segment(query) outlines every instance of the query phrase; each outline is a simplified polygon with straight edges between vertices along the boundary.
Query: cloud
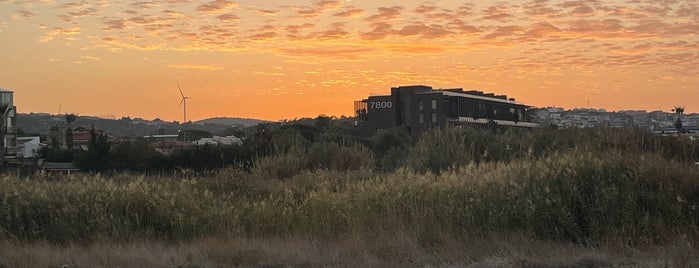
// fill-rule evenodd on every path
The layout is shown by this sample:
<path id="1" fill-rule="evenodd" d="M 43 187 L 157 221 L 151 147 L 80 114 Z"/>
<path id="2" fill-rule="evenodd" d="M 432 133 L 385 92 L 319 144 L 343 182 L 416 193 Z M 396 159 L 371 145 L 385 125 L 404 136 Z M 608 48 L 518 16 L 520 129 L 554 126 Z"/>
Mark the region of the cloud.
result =
<path id="1" fill-rule="evenodd" d="M 282 12 L 278 10 L 260 9 L 255 9 L 255 12 L 259 14 L 259 15 L 266 16 L 277 16 L 277 15 Z"/>
<path id="2" fill-rule="evenodd" d="M 460 19 L 454 19 L 446 23 L 446 28 L 456 32 L 457 33 L 461 35 L 468 35 L 483 32 L 479 28 L 468 24 L 462 20 Z"/>
<path id="3" fill-rule="evenodd" d="M 576 19 L 563 22 L 563 24 L 567 26 L 567 31 L 570 32 L 586 36 L 591 36 L 611 38 L 618 37 L 623 37 L 624 27 L 622 21 L 617 19 L 605 19 L 601 20 L 581 19 Z"/>
<path id="4" fill-rule="evenodd" d="M 554 18 L 562 16 L 561 14 L 562 10 L 553 8 L 547 4 L 548 0 L 534 0 L 523 5 L 523 9 L 525 14 L 529 16 L 537 17 L 550 18 Z"/>
<path id="5" fill-rule="evenodd" d="M 531 25 L 523 34 L 519 39 L 519 41 L 542 41 L 542 39 L 550 39 L 561 36 L 563 32 L 561 29 L 547 22 L 539 22 Z"/>
<path id="6" fill-rule="evenodd" d="M 441 53 L 447 50 L 446 46 L 431 44 L 433 45 L 428 45 L 403 44 L 399 45 L 388 45 L 386 48 L 389 50 L 397 52 L 415 54 L 436 54 Z"/>
<path id="7" fill-rule="evenodd" d="M 483 15 L 482 19 L 489 20 L 495 20 L 501 22 L 506 22 L 511 21 L 514 16 L 514 15 L 510 13 L 508 7 L 503 4 L 499 4 L 492 6 L 488 7 L 482 11 Z"/>
<path id="8" fill-rule="evenodd" d="M 364 10 L 356 7 L 350 6 L 348 6 L 342 11 L 333 14 L 333 16 L 339 17 L 343 17 L 347 18 L 352 17 L 359 17 L 364 15 L 367 13 Z"/>
<path id="9" fill-rule="evenodd" d="M 344 0 L 321 0 L 315 2 L 312 6 L 308 7 L 295 7 L 297 14 L 302 17 L 309 18 L 315 17 L 320 15 L 326 12 L 331 10 L 335 10 L 341 8 L 344 4 Z"/>
<path id="10" fill-rule="evenodd" d="M 159 3 L 154 1 L 139 1 L 131 4 L 133 6 L 140 9 L 149 9 L 153 7 L 155 7 L 159 5 Z"/>
<path id="11" fill-rule="evenodd" d="M 378 7 L 378 14 L 376 14 L 366 18 L 365 21 L 371 24 L 379 24 L 395 20 L 399 18 L 404 7 L 398 6 L 394 6 L 390 7 Z"/>
<path id="12" fill-rule="evenodd" d="M 99 10 L 95 8 L 87 8 L 89 9 L 78 10 L 80 11 L 68 12 L 68 13 L 71 17 L 76 18 L 90 16 L 98 13 Z"/>
<path id="13" fill-rule="evenodd" d="M 378 40 L 386 38 L 386 37 L 392 33 L 393 33 L 392 24 L 387 22 L 377 22 L 373 23 L 373 28 L 371 31 L 367 32 L 360 32 L 360 36 L 364 39 L 371 40 Z"/>
<path id="14" fill-rule="evenodd" d="M 429 4 L 422 4 L 413 10 L 414 13 L 421 14 L 426 14 L 431 13 L 437 10 L 437 7 L 433 5 Z"/>
<path id="15" fill-rule="evenodd" d="M 314 32 L 303 38 L 303 39 L 328 40 L 340 39 L 348 36 L 350 32 L 348 32 L 343 29 L 345 23 L 333 23 L 328 30 L 322 31 Z"/>
<path id="16" fill-rule="evenodd" d="M 20 14 L 21 17 L 28 18 L 33 18 L 37 16 L 37 14 L 38 13 L 25 10 L 18 10 L 20 11 L 16 11 Z"/>
<path id="17" fill-rule="evenodd" d="M 309 58 L 331 60 L 357 60 L 369 54 L 376 49 L 364 46 L 333 46 L 331 47 L 318 47 L 296 48 L 282 48 L 278 49 L 282 54 L 293 57 L 299 57 L 306 60 Z"/>
<path id="18" fill-rule="evenodd" d="M 269 32 L 264 32 L 252 35 L 250 37 L 251 40 L 259 41 L 260 40 L 266 40 L 271 39 L 277 36 L 277 33 L 275 32 L 267 31 Z"/>
<path id="19" fill-rule="evenodd" d="M 79 27 L 65 28 L 56 27 L 51 30 L 51 31 L 47 33 L 39 40 L 41 43 L 45 43 L 50 41 L 60 36 L 64 36 L 64 38 L 72 39 L 71 36 L 75 36 L 80 34 L 81 30 L 81 28 Z"/>
<path id="20" fill-rule="evenodd" d="M 58 8 L 63 9 L 81 9 L 86 7 L 90 5 L 91 4 L 87 1 L 80 1 L 78 2 L 70 2 L 64 3 L 58 6 Z"/>
<path id="21" fill-rule="evenodd" d="M 123 19 L 112 19 L 114 20 L 109 20 L 102 23 L 105 25 L 102 29 L 105 30 L 121 30 L 126 29 L 126 21 Z"/>
<path id="22" fill-rule="evenodd" d="M 217 0 L 213 1 L 201 4 L 197 7 L 198 12 L 209 13 L 214 13 L 223 12 L 228 10 L 237 8 L 239 6 L 236 2 L 228 0 Z"/>
<path id="23" fill-rule="evenodd" d="M 81 59 L 92 60 L 100 60 L 101 58 L 99 57 L 87 55 L 84 56 L 80 58 L 83 58 Z"/>
<path id="24" fill-rule="evenodd" d="M 518 34 L 522 34 L 526 31 L 524 27 L 516 26 L 497 26 L 493 31 L 486 35 L 481 38 L 484 39 L 496 39 L 502 37 L 512 36 Z"/>
<path id="25" fill-rule="evenodd" d="M 224 14 L 217 16 L 218 19 L 224 22 L 239 21 L 240 19 L 241 18 L 236 15 L 231 13 L 226 13 L 228 14 Z"/>
<path id="26" fill-rule="evenodd" d="M 289 25 L 283 28 L 289 33 L 292 34 L 299 34 L 302 30 L 309 29 L 315 27 L 315 24 L 307 23 L 303 23 L 305 24 L 295 25 Z"/>
<path id="27" fill-rule="evenodd" d="M 453 35 L 455 33 L 444 28 L 444 27 L 440 25 L 411 24 L 404 27 L 400 30 L 394 31 L 393 34 L 401 36 L 420 36 L 421 38 L 430 39 L 440 38 Z"/>
<path id="28" fill-rule="evenodd" d="M 221 70 L 225 69 L 223 67 L 212 65 L 204 65 L 184 64 L 172 64 L 166 66 L 170 68 L 181 69 L 194 69 L 212 71 Z"/>

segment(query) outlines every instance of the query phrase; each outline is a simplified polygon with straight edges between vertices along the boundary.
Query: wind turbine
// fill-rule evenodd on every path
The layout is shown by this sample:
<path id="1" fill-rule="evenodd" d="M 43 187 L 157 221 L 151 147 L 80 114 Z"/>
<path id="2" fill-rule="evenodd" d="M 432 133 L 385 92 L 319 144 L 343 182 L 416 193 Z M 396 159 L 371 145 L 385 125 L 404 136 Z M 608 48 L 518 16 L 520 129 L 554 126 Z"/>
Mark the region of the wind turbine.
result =
<path id="1" fill-rule="evenodd" d="M 184 95 L 183 92 L 180 87 L 178 83 L 177 85 L 182 98 L 180 104 L 180 106 L 183 106 L 183 115 L 184 113 L 183 119 L 184 119 L 183 123 L 184 125 L 187 121 L 187 115 L 186 104 L 186 100 L 190 98 Z"/>
<path id="2" fill-rule="evenodd" d="M 190 97 L 185 96 L 179 85 L 179 83 L 177 83 L 178 88 L 182 98 L 180 104 L 180 106 L 183 106 L 183 121 L 182 125 L 183 141 L 186 142 L 186 130 L 187 116 L 186 104 L 186 100 L 190 98 Z"/>

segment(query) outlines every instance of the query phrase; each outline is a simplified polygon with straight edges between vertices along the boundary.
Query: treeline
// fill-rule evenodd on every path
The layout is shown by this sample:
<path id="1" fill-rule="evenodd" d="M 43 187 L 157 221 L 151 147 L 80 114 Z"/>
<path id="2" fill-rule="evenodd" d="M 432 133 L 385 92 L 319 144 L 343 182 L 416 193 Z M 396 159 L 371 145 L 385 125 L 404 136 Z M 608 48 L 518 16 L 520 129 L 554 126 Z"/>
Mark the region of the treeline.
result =
<path id="1" fill-rule="evenodd" d="M 87 150 L 65 150 L 47 147 L 40 153 L 46 161 L 73 162 L 80 167 L 94 172 L 113 171 L 164 172 L 175 170 L 208 171 L 234 166 L 249 172 L 263 172 L 272 177 L 283 179 L 302 172 L 323 169 L 342 171 L 346 170 L 369 169 L 384 171 L 391 171 L 404 166 L 416 171 L 438 173 L 446 170 L 457 169 L 472 163 L 495 162 L 508 162 L 520 158 L 535 159 L 575 148 L 592 152 L 615 150 L 639 153 L 657 153 L 668 159 L 684 162 L 699 161 L 699 144 L 684 138 L 657 136 L 644 130 L 619 128 L 569 129 L 542 128 L 532 129 L 499 128 L 472 126 L 452 127 L 428 131 L 418 138 L 413 138 L 403 129 L 398 128 L 380 131 L 370 136 L 362 135 L 361 128 L 356 127 L 351 120 L 320 116 L 314 119 L 286 122 L 282 124 L 262 124 L 244 131 L 235 132 L 243 141 L 242 145 L 188 145 L 165 155 L 156 151 L 143 139 L 110 143 L 102 133 L 93 133 Z"/>

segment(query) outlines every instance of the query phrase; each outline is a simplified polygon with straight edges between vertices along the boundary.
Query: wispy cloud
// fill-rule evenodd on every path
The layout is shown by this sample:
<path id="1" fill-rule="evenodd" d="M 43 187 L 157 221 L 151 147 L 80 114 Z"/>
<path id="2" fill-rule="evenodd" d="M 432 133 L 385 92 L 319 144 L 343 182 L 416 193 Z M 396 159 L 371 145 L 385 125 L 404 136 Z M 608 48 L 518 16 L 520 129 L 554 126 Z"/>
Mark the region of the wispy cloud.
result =
<path id="1" fill-rule="evenodd" d="M 170 68 L 181 69 L 190 69 L 205 70 L 210 71 L 223 70 L 224 68 L 219 66 L 211 65 L 203 65 L 183 64 L 172 64 L 166 66 Z"/>
<path id="2" fill-rule="evenodd" d="M 238 7 L 238 5 L 236 2 L 228 0 L 216 0 L 209 2 L 200 4 L 197 8 L 198 11 L 205 13 L 215 13 L 227 11 Z"/>

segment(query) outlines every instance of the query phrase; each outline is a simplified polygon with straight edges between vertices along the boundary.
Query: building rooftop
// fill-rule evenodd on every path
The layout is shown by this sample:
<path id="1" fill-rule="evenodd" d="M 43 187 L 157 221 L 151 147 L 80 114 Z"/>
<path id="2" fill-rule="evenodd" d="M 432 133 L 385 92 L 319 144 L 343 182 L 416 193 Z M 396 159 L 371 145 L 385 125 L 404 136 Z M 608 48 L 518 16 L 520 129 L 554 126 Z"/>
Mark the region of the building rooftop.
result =
<path id="1" fill-rule="evenodd" d="M 0 92 L 3 92 L 12 93 L 14 92 L 6 89 L 0 88 Z"/>

